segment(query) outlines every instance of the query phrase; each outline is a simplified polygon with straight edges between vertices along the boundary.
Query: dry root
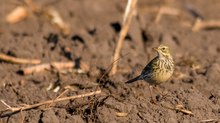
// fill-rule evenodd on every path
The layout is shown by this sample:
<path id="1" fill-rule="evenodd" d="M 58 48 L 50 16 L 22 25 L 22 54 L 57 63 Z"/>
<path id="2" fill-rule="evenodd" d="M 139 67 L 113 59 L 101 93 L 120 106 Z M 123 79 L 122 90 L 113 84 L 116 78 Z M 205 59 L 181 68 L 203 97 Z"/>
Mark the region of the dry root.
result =
<path id="1" fill-rule="evenodd" d="M 18 58 L 10 56 L 0 53 L 0 60 L 3 61 L 12 63 L 17 64 L 37 64 L 41 63 L 41 61 L 37 59 L 26 59 Z"/>

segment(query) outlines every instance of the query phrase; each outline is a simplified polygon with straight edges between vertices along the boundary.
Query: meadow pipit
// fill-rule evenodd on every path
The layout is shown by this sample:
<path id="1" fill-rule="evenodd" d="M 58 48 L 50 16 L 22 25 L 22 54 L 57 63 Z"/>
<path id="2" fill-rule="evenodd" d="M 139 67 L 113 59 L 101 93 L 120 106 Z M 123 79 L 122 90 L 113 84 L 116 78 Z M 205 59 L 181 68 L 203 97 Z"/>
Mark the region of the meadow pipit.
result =
<path id="1" fill-rule="evenodd" d="M 162 45 L 160 45 L 160 46 L 156 48 L 152 48 L 157 52 L 157 56 L 147 64 L 143 70 L 140 75 L 132 79 L 127 81 L 126 83 L 130 83 L 134 82 L 138 80 L 144 80 L 146 81 L 150 84 L 150 89 L 151 95 L 152 97 L 152 92 L 151 87 L 152 87 L 151 85 L 157 85 L 167 81 L 172 75 L 174 70 L 174 62 L 172 57 L 170 53 L 169 47 Z"/>

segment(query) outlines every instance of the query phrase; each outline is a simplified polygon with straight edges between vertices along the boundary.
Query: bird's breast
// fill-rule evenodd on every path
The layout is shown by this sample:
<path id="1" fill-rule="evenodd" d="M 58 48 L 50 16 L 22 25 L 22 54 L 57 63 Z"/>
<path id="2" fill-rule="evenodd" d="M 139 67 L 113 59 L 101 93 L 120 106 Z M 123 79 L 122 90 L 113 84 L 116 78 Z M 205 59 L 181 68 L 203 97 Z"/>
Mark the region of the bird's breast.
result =
<path id="1" fill-rule="evenodd" d="M 157 84 L 162 83 L 166 81 L 172 76 L 174 69 L 173 63 L 172 65 L 171 63 L 166 61 L 167 62 L 161 61 L 159 62 L 158 63 L 158 68 L 154 70 L 156 72 L 153 72 L 153 75 L 151 79 L 157 83 Z"/>
<path id="2" fill-rule="evenodd" d="M 171 77 L 173 72 L 169 71 L 170 72 L 159 73 L 155 73 L 158 75 L 155 75 L 153 79 L 154 79 L 156 83 L 161 83 L 165 82 Z"/>

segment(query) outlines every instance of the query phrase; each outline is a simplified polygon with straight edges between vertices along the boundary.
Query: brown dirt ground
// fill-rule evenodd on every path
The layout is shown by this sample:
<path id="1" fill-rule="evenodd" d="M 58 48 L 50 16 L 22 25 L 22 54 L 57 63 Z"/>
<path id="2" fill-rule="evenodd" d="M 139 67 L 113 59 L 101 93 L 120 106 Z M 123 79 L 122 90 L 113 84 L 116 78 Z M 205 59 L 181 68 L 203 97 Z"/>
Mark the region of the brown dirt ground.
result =
<path id="1" fill-rule="evenodd" d="M 220 2 L 216 0 L 200 1 L 202 0 L 180 0 L 182 1 L 169 0 L 163 3 L 159 0 L 155 1 L 147 1 L 143 0 L 138 3 L 140 9 L 132 22 L 130 30 L 124 43 L 121 55 L 129 54 L 120 60 L 118 74 L 113 76 L 100 79 L 111 63 L 111 58 L 113 54 L 121 24 L 126 1 L 110 0 L 67 0 L 59 1 L 51 0 L 43 1 L 45 0 L 35 1 L 39 4 L 49 7 L 54 7 L 59 11 L 66 22 L 70 23 L 71 27 L 71 36 L 63 37 L 56 28 L 37 15 L 33 15 L 21 22 L 14 24 L 7 24 L 4 19 L 7 14 L 15 7 L 24 4 L 20 1 L 9 0 L 5 1 L 1 0 L 0 9 L 0 52 L 6 54 L 22 58 L 36 58 L 40 59 L 44 62 L 76 60 L 80 58 L 90 66 L 90 71 L 85 74 L 78 74 L 74 72 L 60 73 L 47 71 L 30 75 L 21 75 L 17 71 L 21 69 L 33 65 L 19 65 L 0 61 L 0 99 L 4 101 L 11 106 L 17 107 L 23 104 L 33 104 L 44 101 L 54 99 L 63 91 L 65 86 L 70 85 L 74 87 L 77 91 L 72 91 L 64 96 L 69 96 L 94 91 L 98 85 L 103 94 L 99 95 L 61 102 L 56 104 L 51 107 L 45 106 L 25 111 L 7 116 L 1 116 L 0 122 L 5 122 L 14 123 L 18 122 L 33 123 L 39 123 L 96 122 L 106 123 L 125 122 L 135 123 L 138 122 L 147 122 L 152 123 L 156 122 L 183 123 L 194 123 L 202 120 L 213 119 L 216 123 L 220 118 L 220 40 L 220 29 L 213 29 L 203 30 L 196 32 L 191 32 L 191 26 L 195 21 L 195 17 L 186 9 L 190 7 L 202 15 L 205 20 L 220 19 Z M 141 81 L 128 85 L 124 84 L 125 81 L 139 74 L 148 61 L 157 55 L 150 49 L 161 44 L 167 44 L 172 50 L 176 65 L 176 69 L 174 75 L 171 80 L 161 85 L 159 89 L 168 94 L 162 98 L 155 90 L 154 94 L 158 104 L 153 104 L 150 100 L 150 96 L 147 82 Z M 143 8 L 149 8 L 155 6 L 161 6 L 165 4 L 176 8 L 182 11 L 179 16 L 164 15 L 159 23 L 155 24 L 154 22 L 157 12 L 145 12 Z M 194 115 L 185 114 L 179 111 L 169 109 L 167 106 L 174 107 L 179 104 L 184 106 L 186 110 L 192 111 Z M 52 83 L 56 83 L 62 88 L 56 93 L 51 90 L 47 91 L 48 86 Z M 0 111 L 6 109 L 6 106 L 0 103 Z M 128 113 L 127 115 L 120 117 L 116 115 L 119 113 Z M 71 48 L 69 52 L 64 51 L 65 47 Z"/>

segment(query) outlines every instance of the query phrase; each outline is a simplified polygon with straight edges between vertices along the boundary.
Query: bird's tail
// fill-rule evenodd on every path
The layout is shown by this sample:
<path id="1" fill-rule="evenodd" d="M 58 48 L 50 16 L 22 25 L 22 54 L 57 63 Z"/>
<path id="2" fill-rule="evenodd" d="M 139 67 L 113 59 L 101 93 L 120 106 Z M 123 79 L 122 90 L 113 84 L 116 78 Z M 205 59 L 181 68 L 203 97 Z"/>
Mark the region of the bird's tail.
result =
<path id="1" fill-rule="evenodd" d="M 138 80 L 140 80 L 140 76 L 138 76 L 134 78 L 130 80 L 129 80 L 126 82 L 124 83 L 130 83 L 134 82 Z"/>

